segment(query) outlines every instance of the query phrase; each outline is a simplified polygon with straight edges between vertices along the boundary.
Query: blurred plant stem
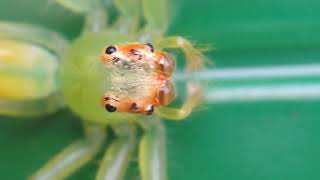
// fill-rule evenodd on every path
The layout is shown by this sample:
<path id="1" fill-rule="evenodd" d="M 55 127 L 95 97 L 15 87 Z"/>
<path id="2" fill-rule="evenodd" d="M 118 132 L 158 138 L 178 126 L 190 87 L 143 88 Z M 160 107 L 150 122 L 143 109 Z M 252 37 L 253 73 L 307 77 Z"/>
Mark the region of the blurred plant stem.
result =
<path id="1" fill-rule="evenodd" d="M 178 73 L 175 77 L 176 82 L 186 81 L 188 79 L 193 79 L 198 82 L 204 84 L 205 90 L 205 99 L 207 103 L 218 103 L 241 102 L 254 102 L 258 101 L 281 100 L 312 100 L 320 98 L 320 64 L 309 64 L 311 65 L 302 64 L 300 65 L 264 66 L 260 67 L 227 68 L 221 69 L 206 70 L 192 74 Z"/>

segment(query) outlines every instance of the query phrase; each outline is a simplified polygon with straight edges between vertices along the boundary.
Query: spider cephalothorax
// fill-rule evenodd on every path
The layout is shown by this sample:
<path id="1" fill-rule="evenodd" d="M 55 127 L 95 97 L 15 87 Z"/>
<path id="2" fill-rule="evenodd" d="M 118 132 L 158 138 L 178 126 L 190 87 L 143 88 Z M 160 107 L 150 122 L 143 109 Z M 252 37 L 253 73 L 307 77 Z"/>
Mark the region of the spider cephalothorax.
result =
<path id="1" fill-rule="evenodd" d="M 172 84 L 168 78 L 170 77 L 174 69 L 174 61 L 172 57 L 163 51 L 155 51 L 151 44 L 131 43 L 115 46 L 110 46 L 104 49 L 101 59 L 109 72 L 109 80 L 111 85 L 107 87 L 107 91 L 102 102 L 107 111 L 111 112 L 120 111 L 118 112 L 141 113 L 149 115 L 153 113 L 155 106 L 164 106 L 170 103 L 174 97 L 174 90 Z"/>

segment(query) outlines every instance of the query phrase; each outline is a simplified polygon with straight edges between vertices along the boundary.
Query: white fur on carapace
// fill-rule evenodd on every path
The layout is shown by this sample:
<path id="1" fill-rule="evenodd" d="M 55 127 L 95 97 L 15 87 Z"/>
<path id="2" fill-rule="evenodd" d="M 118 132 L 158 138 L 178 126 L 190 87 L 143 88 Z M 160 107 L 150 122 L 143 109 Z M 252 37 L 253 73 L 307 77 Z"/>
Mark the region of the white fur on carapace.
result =
<path id="1" fill-rule="evenodd" d="M 143 99 L 149 96 L 148 92 L 156 85 L 154 80 L 155 74 L 154 68 L 155 68 L 154 63 L 146 62 L 145 59 L 141 60 L 131 59 L 120 52 L 115 52 L 112 56 L 120 59 L 114 60 L 111 59 L 107 61 L 106 66 L 108 70 L 108 75 L 107 80 L 110 82 L 107 88 L 106 93 L 111 94 L 120 98 L 130 97 L 136 99 Z M 142 56 L 147 57 L 148 61 L 153 61 L 152 53 L 144 51 L 140 52 Z"/>

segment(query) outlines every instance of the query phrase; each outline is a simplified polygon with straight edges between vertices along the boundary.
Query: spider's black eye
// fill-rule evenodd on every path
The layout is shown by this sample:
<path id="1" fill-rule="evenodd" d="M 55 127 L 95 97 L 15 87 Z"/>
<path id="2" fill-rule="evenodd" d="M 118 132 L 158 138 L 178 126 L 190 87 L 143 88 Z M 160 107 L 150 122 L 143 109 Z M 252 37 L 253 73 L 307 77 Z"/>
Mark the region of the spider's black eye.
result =
<path id="1" fill-rule="evenodd" d="M 138 109 L 138 107 L 137 103 L 133 102 L 135 103 L 132 103 L 131 108 L 134 109 Z"/>
<path id="2" fill-rule="evenodd" d="M 153 51 L 154 53 L 154 48 L 152 44 L 150 43 L 145 44 L 150 47 L 152 53 Z"/>
<path id="3" fill-rule="evenodd" d="M 106 48 L 105 53 L 107 54 L 111 54 L 117 51 L 116 48 L 117 47 L 111 46 L 110 46 Z"/>
<path id="4" fill-rule="evenodd" d="M 117 108 L 115 106 L 108 104 L 106 104 L 105 107 L 108 112 L 115 112 Z"/>
<path id="5" fill-rule="evenodd" d="M 154 106 L 152 104 L 149 108 L 148 110 L 147 108 L 146 115 L 151 115 L 154 111 Z"/>

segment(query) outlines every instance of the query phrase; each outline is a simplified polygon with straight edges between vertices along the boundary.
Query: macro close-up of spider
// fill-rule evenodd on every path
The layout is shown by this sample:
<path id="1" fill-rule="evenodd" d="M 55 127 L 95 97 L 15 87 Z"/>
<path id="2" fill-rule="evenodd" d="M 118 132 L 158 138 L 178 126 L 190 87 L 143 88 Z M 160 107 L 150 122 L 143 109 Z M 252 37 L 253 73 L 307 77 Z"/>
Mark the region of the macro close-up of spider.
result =
<path id="1" fill-rule="evenodd" d="M 114 1 L 114 6 L 118 11 L 118 18 L 109 28 L 106 21 L 107 15 L 101 1 L 76 2 L 56 1 L 68 10 L 75 11 L 86 16 L 82 34 L 73 42 L 68 42 L 55 34 L 39 28 L 23 24 L 2 23 L 3 35 L 7 40 L 3 43 L 11 44 L 18 49 L 29 48 L 29 52 L 35 54 L 34 49 L 39 48 L 39 42 L 43 42 L 54 49 L 61 48 L 61 52 L 55 52 L 59 62 L 52 75 L 53 85 L 58 89 L 54 96 L 60 96 L 59 101 L 63 101 L 73 112 L 81 118 L 85 134 L 83 139 L 73 143 L 64 149 L 30 177 L 30 179 L 63 179 L 69 176 L 90 161 L 101 149 L 106 139 L 107 130 L 111 130 L 116 138 L 110 144 L 98 167 L 96 179 L 122 179 L 138 146 L 139 165 L 142 179 L 166 179 L 165 131 L 160 119 L 162 117 L 175 120 L 181 120 L 188 116 L 201 100 L 201 86 L 191 82 L 187 83 L 188 88 L 187 97 L 180 108 L 166 107 L 175 97 L 175 91 L 173 85 L 169 79 L 175 68 L 175 59 L 166 52 L 157 49 L 180 49 L 185 54 L 186 64 L 186 70 L 190 72 L 198 70 L 203 67 L 204 56 L 186 39 L 180 36 L 164 37 L 169 21 L 167 13 L 169 3 L 165 1 L 156 2 L 135 0 L 137 1 Z M 45 102 L 36 102 L 28 108 L 32 110 L 24 110 L 19 115 L 20 108 L 3 110 L 3 114 L 23 116 L 38 110 L 36 105 L 50 106 L 43 100 Z M 26 62 L 25 67 L 21 64 L 13 64 L 9 61 L 5 65 L 9 70 L 26 68 L 27 73 L 36 73 L 36 69 L 32 72 L 27 66 L 34 68 L 43 62 Z M 13 97 L 12 102 L 8 102 L 7 108 L 18 99 L 28 99 L 27 95 L 24 96 L 17 92 L 22 97 Z M 11 79 L 18 77 L 5 75 L 0 77 L 6 81 L 16 83 Z M 3 96 L 3 98 L 13 96 L 12 85 Z M 30 44 L 11 42 L 20 38 Z M 137 128 L 141 129 L 141 136 L 137 136 Z M 63 42 L 63 47 L 59 47 L 59 41 Z M 46 101 L 54 101 L 53 96 Z M 48 68 L 55 68 L 47 63 Z M 23 31 L 24 39 L 20 37 Z M 45 34 L 45 39 L 40 35 Z M 50 38 L 54 41 L 46 41 Z M 145 21 L 141 25 L 141 20 Z"/>
<path id="2" fill-rule="evenodd" d="M 240 180 L 284 180 L 319 179 L 318 153 L 320 145 L 318 140 L 320 124 L 318 118 L 320 94 L 320 76 L 318 22 L 320 3 L 314 0 L 227 1 L 211 0 L 196 1 L 188 0 L 68 0 L 1 0 L 0 8 L 0 179 L 13 180 L 27 179 L 34 180 L 72 179 L 77 180 L 181 180 Z"/>

